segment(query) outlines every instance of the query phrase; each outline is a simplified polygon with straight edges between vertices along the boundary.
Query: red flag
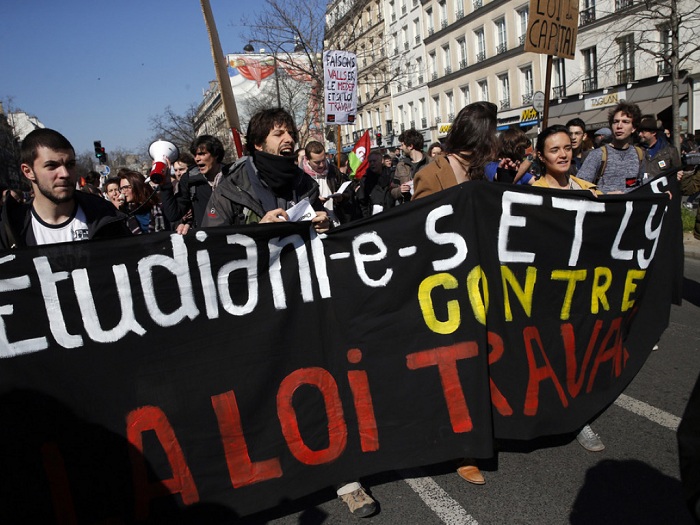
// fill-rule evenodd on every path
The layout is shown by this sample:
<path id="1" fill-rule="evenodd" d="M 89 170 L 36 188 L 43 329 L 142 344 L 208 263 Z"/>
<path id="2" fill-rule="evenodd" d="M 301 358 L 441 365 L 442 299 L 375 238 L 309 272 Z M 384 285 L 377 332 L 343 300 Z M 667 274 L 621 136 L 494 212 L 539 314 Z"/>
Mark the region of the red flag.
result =
<path id="1" fill-rule="evenodd" d="M 352 177 L 359 180 L 363 177 L 368 167 L 368 157 L 371 147 L 371 142 L 369 132 L 365 131 L 361 138 L 358 140 L 349 156 L 349 165 L 352 171 Z"/>

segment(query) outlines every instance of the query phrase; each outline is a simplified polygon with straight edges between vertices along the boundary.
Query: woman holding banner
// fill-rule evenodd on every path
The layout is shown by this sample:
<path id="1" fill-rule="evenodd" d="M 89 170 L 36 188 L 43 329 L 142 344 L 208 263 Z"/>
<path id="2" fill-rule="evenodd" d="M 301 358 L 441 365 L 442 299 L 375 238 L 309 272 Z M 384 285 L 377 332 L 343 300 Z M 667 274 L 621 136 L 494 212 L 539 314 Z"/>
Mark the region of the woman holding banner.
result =
<path id="1" fill-rule="evenodd" d="M 543 130 L 538 136 L 536 147 L 538 158 L 544 168 L 544 173 L 532 186 L 536 186 L 566 190 L 589 190 L 595 193 L 595 185 L 570 174 L 573 150 L 568 129 L 562 125 L 554 125 Z M 585 425 L 577 436 L 577 440 L 582 447 L 589 451 L 594 452 L 602 451 L 605 447 L 600 438 L 589 425 Z"/>
<path id="2" fill-rule="evenodd" d="M 433 161 L 417 172 L 414 178 L 414 192 L 412 200 L 424 197 L 464 182 L 485 179 L 485 165 L 494 159 L 496 151 L 497 106 L 492 103 L 481 101 L 466 106 L 458 113 L 444 142 L 444 153 L 436 155 Z M 479 485 L 485 484 L 485 480 L 475 460 L 467 457 L 456 470 L 460 477 L 466 481 Z"/>

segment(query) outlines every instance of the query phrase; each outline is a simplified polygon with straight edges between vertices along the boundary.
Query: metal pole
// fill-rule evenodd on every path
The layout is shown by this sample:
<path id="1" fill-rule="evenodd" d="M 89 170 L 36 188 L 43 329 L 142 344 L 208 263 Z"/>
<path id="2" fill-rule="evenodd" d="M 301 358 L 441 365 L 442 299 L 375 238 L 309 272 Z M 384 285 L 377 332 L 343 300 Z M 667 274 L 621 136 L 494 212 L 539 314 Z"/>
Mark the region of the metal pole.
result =
<path id="1" fill-rule="evenodd" d="M 551 86 L 552 67 L 553 59 L 553 55 L 547 55 L 546 71 L 545 76 L 545 92 L 544 109 L 542 117 L 542 128 L 545 129 L 548 125 L 548 120 L 550 100 Z"/>

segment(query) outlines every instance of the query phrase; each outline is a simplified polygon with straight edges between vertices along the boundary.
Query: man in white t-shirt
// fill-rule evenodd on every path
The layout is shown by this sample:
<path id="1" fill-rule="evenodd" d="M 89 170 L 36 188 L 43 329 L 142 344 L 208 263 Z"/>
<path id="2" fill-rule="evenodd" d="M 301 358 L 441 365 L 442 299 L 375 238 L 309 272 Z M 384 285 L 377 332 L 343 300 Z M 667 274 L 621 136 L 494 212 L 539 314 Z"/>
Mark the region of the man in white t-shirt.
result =
<path id="1" fill-rule="evenodd" d="M 104 199 L 87 193 L 76 191 L 77 175 L 74 148 L 66 138 L 55 130 L 44 128 L 32 131 L 22 142 L 20 157 L 22 173 L 32 186 L 34 197 L 28 204 L 18 204 L 11 200 L 4 202 L 0 224 L 0 249 L 78 241 L 96 238 L 109 238 L 129 235 L 129 231 L 124 222 L 125 216 Z"/>

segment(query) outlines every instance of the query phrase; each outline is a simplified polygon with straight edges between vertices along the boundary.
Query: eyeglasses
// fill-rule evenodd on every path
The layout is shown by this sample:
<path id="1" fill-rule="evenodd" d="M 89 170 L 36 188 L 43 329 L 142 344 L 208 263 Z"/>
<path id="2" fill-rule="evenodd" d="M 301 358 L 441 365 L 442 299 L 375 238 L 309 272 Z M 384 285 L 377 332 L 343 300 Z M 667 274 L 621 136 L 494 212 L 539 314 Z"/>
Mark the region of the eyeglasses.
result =
<path id="1" fill-rule="evenodd" d="M 119 189 L 122 193 L 123 192 L 126 190 L 131 190 L 132 188 L 132 186 L 130 185 L 124 185 L 119 188 Z"/>

